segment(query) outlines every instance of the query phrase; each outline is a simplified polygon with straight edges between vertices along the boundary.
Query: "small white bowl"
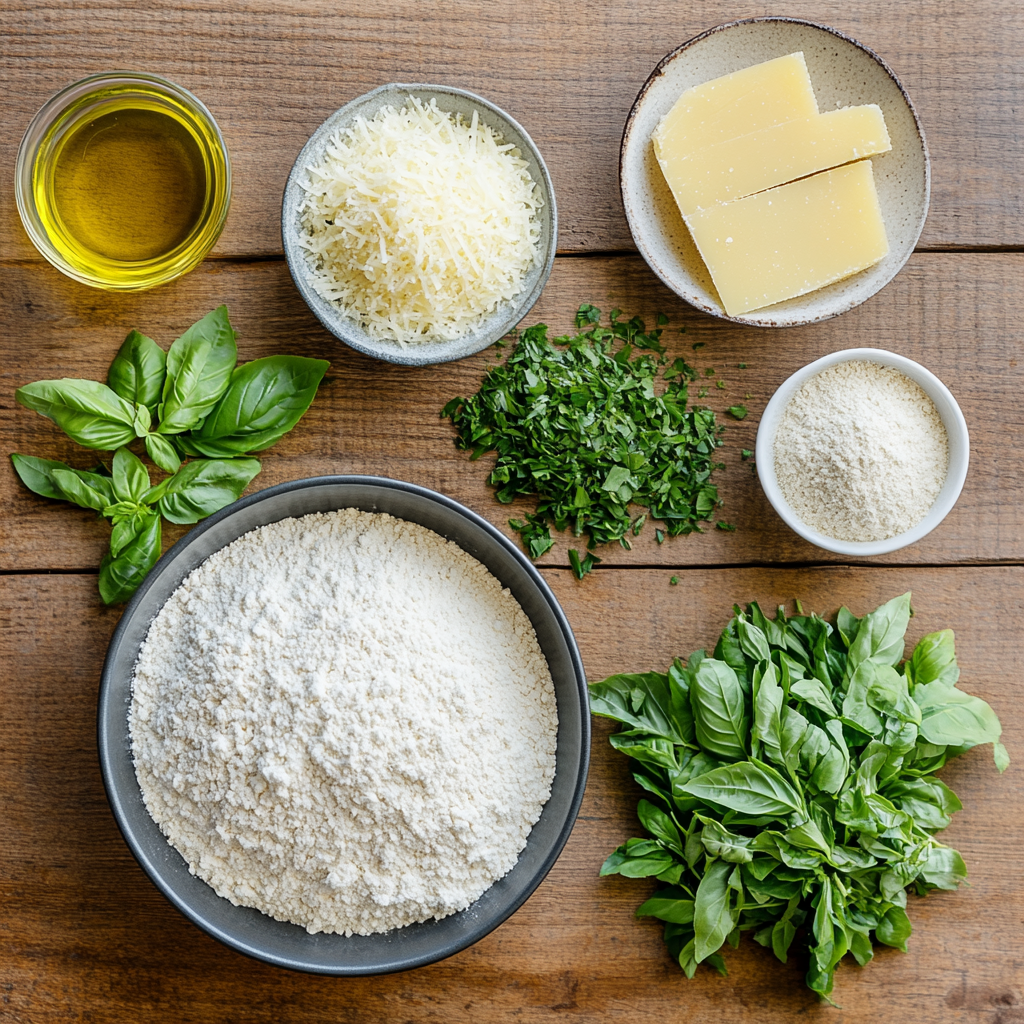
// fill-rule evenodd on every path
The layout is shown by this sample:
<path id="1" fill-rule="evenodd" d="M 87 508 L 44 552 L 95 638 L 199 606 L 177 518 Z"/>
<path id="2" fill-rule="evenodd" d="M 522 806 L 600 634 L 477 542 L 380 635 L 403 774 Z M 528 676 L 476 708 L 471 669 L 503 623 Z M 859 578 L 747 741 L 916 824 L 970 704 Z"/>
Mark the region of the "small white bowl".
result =
<path id="1" fill-rule="evenodd" d="M 893 70 L 876 53 L 834 28 L 788 17 L 759 17 L 717 26 L 679 46 L 658 64 L 639 93 L 625 125 L 620 152 L 620 185 L 627 222 L 640 254 L 666 286 L 690 304 L 714 316 L 742 324 L 765 327 L 788 327 L 826 320 L 857 306 L 880 290 L 897 274 L 912 254 L 926 220 L 930 189 L 930 163 L 923 130 L 912 102 Z M 801 296 L 735 316 L 727 315 L 706 267 L 681 216 L 654 155 L 650 134 L 686 89 L 735 71 L 797 51 L 803 52 L 820 111 L 874 102 L 882 108 L 893 150 L 872 158 L 873 174 L 889 242 L 889 253 L 880 262 L 850 277 Z"/>
<path id="2" fill-rule="evenodd" d="M 857 348 L 836 352 L 812 362 L 789 377 L 778 389 L 770 400 L 760 421 L 756 440 L 755 457 L 758 476 L 765 495 L 784 522 L 799 535 L 813 544 L 826 550 L 850 556 L 875 556 L 889 553 L 919 541 L 939 525 L 956 503 L 966 479 L 969 461 L 969 434 L 963 414 L 951 393 L 937 377 L 921 365 L 903 356 L 879 349 Z M 948 435 L 949 463 L 946 479 L 935 501 L 926 516 L 912 528 L 894 537 L 878 541 L 850 542 L 829 537 L 802 522 L 784 497 L 776 477 L 774 449 L 776 433 L 786 407 L 807 380 L 831 366 L 847 361 L 868 361 L 896 369 L 918 384 L 933 402 Z"/>
<path id="3" fill-rule="evenodd" d="M 504 336 L 525 317 L 540 295 L 553 267 L 557 242 L 557 211 L 553 185 L 541 154 L 524 128 L 501 108 L 472 92 L 444 85 L 391 83 L 377 88 L 343 106 L 322 123 L 299 153 L 285 186 L 282 207 L 282 236 L 285 255 L 294 283 L 311 310 L 325 328 L 350 347 L 372 357 L 401 365 L 424 366 L 457 360 L 478 353 Z M 456 339 L 402 346 L 396 341 L 375 339 L 336 303 L 324 299 L 312 286 L 313 274 L 301 243 L 302 233 L 300 211 L 305 195 L 302 183 L 307 178 L 307 168 L 319 161 L 333 138 L 360 116 L 370 120 L 384 106 L 402 107 L 412 95 L 426 104 L 435 99 L 440 110 L 463 115 L 468 122 L 473 114 L 519 150 L 545 203 L 539 212 L 540 236 L 536 258 L 525 276 L 521 292 L 482 318 L 473 331 Z"/>

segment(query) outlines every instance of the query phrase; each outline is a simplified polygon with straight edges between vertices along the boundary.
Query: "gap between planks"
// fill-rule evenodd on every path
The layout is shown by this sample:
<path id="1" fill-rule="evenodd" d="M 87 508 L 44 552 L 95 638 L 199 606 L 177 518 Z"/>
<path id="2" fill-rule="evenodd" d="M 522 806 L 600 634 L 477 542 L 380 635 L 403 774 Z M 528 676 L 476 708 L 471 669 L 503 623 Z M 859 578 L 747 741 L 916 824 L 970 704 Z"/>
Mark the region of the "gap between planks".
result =
<path id="1" fill-rule="evenodd" d="M 953 571 L 998 568 L 1024 567 L 1024 561 L 1011 559 L 992 561 L 967 561 L 955 563 L 852 563 L 805 561 L 781 562 L 757 561 L 674 566 L 670 564 L 648 563 L 637 563 L 617 565 L 594 565 L 591 572 L 616 572 L 657 571 L 679 574 L 710 571 L 772 570 L 792 570 L 799 571 L 823 569 L 834 570 L 944 570 Z M 97 576 L 100 569 L 91 567 L 70 568 L 0 569 L 0 578 L 25 576 Z M 531 563 L 539 570 L 572 571 L 569 563 Z"/>

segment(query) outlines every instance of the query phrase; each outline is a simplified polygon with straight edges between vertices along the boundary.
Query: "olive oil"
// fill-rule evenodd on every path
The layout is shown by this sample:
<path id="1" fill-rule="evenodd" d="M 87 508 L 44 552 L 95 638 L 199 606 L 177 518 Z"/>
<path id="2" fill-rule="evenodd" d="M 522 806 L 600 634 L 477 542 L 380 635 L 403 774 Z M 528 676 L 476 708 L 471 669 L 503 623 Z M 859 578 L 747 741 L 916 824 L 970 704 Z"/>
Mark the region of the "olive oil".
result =
<path id="1" fill-rule="evenodd" d="M 210 112 L 189 92 L 155 75 L 115 73 L 82 80 L 53 97 L 30 125 L 19 158 L 17 199 L 25 228 L 41 253 L 63 272 L 87 284 L 118 290 L 140 290 L 168 281 L 195 267 L 213 246 L 226 218 L 230 196 L 230 168 L 223 140 Z"/>
<path id="2" fill-rule="evenodd" d="M 84 121 L 67 135 L 58 151 L 53 172 L 53 210 L 69 239 L 78 244 L 82 257 L 91 254 L 114 261 L 133 262 L 152 260 L 179 248 L 200 222 L 206 200 L 207 172 L 199 143 L 182 122 L 162 110 L 126 106 Z"/>

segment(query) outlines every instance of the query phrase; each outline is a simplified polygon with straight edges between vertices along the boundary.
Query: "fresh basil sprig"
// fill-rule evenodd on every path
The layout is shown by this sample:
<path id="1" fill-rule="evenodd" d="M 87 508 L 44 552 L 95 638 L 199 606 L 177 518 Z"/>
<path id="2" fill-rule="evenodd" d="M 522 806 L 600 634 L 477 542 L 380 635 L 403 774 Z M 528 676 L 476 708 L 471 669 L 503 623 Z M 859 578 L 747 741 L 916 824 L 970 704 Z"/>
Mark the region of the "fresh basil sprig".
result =
<path id="1" fill-rule="evenodd" d="M 663 885 L 636 913 L 662 920 L 668 948 L 689 978 L 703 961 L 725 975 L 720 949 L 748 930 L 784 963 L 801 926 L 808 935 L 808 986 L 829 1000 L 836 968 L 847 952 L 862 966 L 873 957 L 872 940 L 904 950 L 912 929 L 906 913 L 907 890 L 956 889 L 967 875 L 961 855 L 933 838 L 962 806 L 953 792 L 933 775 L 950 759 L 979 744 L 992 743 L 998 770 L 1009 764 L 998 719 L 988 703 L 959 689 L 952 630 L 926 635 L 904 663 L 904 639 L 910 615 L 910 594 L 903 594 L 858 620 L 844 606 L 831 624 L 815 614 L 766 618 L 755 603 L 735 615 L 721 635 L 712 658 L 697 650 L 685 665 L 677 659 L 665 674 L 619 675 L 590 685 L 591 711 L 624 724 L 610 744 L 637 762 L 634 777 L 649 798 L 640 801 L 637 815 L 650 837 L 630 839 L 607 858 L 600 873 L 657 878 Z"/>
<path id="2" fill-rule="evenodd" d="M 55 461 L 14 453 L 11 457 L 16 472 L 30 490 L 45 497 L 96 510 L 112 524 L 110 548 L 99 569 L 99 591 L 106 604 L 128 600 L 161 555 L 161 518 L 180 524 L 193 524 L 235 500 L 261 469 L 258 459 L 234 457 L 265 449 L 293 428 L 308 408 L 329 365 L 327 361 L 278 355 L 235 367 L 237 350 L 226 307 L 220 306 L 188 329 L 165 354 L 156 342 L 136 331 L 130 332 L 110 367 L 107 384 L 84 380 L 40 381 L 17 390 L 17 401 L 54 420 L 70 437 L 89 448 L 115 452 L 111 465 L 85 472 Z M 169 475 L 154 486 L 144 462 L 126 446 L 141 437 L 150 460 Z M 181 455 L 202 456 L 182 463 Z"/>

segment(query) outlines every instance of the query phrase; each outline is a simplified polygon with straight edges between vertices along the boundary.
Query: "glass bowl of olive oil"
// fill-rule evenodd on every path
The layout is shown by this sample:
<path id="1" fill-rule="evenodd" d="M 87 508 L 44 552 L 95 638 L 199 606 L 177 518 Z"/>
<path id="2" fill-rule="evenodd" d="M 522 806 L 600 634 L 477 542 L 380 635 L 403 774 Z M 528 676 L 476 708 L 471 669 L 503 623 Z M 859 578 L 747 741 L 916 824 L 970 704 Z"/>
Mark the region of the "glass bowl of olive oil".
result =
<path id="1" fill-rule="evenodd" d="M 210 111 L 189 91 L 159 76 L 131 71 L 91 75 L 62 89 L 47 102 L 32 121 L 21 144 L 16 167 L 16 200 L 24 227 L 39 252 L 60 271 L 84 284 L 112 290 L 139 291 L 173 280 L 198 265 L 217 241 L 228 213 L 231 187 L 230 163 L 224 140 Z"/>

